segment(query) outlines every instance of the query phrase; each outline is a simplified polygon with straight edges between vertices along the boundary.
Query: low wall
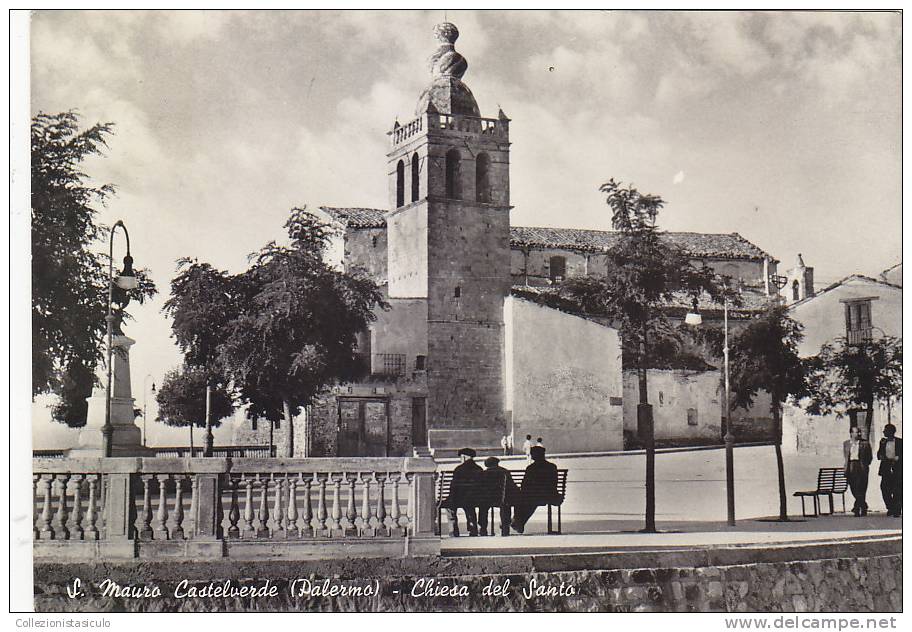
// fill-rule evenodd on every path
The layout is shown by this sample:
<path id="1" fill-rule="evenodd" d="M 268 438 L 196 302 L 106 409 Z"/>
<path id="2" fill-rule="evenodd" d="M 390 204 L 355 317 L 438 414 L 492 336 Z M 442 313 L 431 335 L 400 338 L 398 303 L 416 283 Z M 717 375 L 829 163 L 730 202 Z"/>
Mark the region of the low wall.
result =
<path id="1" fill-rule="evenodd" d="M 568 555 L 404 558 L 310 562 L 151 562 L 101 565 L 35 563 L 35 606 L 38 611 L 447 611 L 768 612 L 898 612 L 902 606 L 902 573 L 901 538 L 815 545 L 781 546 L 772 549 L 726 548 Z M 192 596 L 195 591 L 225 591 L 259 590 L 263 596 Z M 138 593 L 140 597 L 115 596 L 116 591 Z M 78 597 L 68 596 L 79 577 Z"/>

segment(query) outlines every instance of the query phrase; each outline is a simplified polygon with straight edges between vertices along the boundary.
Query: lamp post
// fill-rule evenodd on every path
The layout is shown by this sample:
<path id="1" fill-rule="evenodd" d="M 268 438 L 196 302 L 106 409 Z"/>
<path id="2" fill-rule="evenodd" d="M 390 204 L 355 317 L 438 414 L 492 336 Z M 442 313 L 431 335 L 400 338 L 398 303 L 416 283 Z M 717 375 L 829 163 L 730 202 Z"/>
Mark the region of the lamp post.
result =
<path id="1" fill-rule="evenodd" d="M 149 391 L 149 387 L 147 385 L 149 378 L 153 378 L 152 374 L 147 374 L 144 379 L 143 402 L 143 447 L 147 447 L 147 395 Z M 156 390 L 154 380 L 151 387 L 153 394 Z"/>
<path id="2" fill-rule="evenodd" d="M 646 474 L 645 478 L 646 492 L 645 525 L 641 533 L 655 533 L 655 453 L 654 430 L 652 407 L 648 402 L 648 393 L 646 359 L 647 341 L 647 321 L 645 317 L 642 324 L 642 336 L 640 347 L 638 374 L 639 386 L 639 401 L 637 409 L 638 430 L 645 443 L 646 461 Z"/>
<path id="3" fill-rule="evenodd" d="M 726 467 L 727 525 L 735 526 L 734 466 L 733 461 L 734 436 L 732 429 L 730 406 L 729 348 L 728 305 L 727 297 L 723 303 L 724 344 L 723 348 L 724 368 L 724 415 L 726 423 L 726 431 L 724 436 Z M 687 313 L 685 317 L 685 323 L 689 325 L 698 326 L 702 324 L 702 319 L 697 307 L 697 299 L 693 298 L 693 312 Z"/>
<path id="4" fill-rule="evenodd" d="M 113 290 L 115 283 L 122 290 L 128 290 L 135 289 L 139 284 L 132 267 L 133 259 L 130 253 L 130 244 L 128 232 L 123 222 L 118 220 L 110 230 L 109 245 L 109 265 L 106 325 L 106 339 L 107 343 L 106 360 L 106 381 L 105 422 L 102 428 L 102 452 L 105 457 L 110 457 L 112 453 L 112 441 L 114 428 L 111 422 L 112 391 L 113 322 L 114 318 L 112 309 L 113 297 Z M 127 241 L 127 253 L 123 260 L 124 268 L 115 281 L 113 263 L 113 244 L 115 232 L 118 227 L 122 229 Z M 129 299 L 128 294 L 121 307 L 125 307 Z"/>

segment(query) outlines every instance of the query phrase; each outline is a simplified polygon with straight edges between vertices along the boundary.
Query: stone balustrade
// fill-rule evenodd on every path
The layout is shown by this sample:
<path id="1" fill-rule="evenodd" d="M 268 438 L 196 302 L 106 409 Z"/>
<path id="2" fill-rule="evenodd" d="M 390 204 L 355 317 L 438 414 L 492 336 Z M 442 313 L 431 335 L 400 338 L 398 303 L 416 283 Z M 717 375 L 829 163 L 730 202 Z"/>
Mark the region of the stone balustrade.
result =
<path id="1" fill-rule="evenodd" d="M 509 121 L 505 119 L 486 118 L 463 115 L 428 113 L 424 115 L 406 123 L 393 128 L 390 134 L 393 148 L 403 144 L 427 129 L 428 133 L 439 131 L 453 131 L 507 138 Z"/>
<path id="2" fill-rule="evenodd" d="M 418 556 L 439 554 L 439 540 L 434 534 L 433 460 L 412 458 L 336 458 L 308 459 L 242 458 L 121 458 L 34 459 L 34 531 L 36 559 L 97 559 L 182 557 L 192 559 L 226 557 L 238 559 L 314 559 L 350 556 Z"/>

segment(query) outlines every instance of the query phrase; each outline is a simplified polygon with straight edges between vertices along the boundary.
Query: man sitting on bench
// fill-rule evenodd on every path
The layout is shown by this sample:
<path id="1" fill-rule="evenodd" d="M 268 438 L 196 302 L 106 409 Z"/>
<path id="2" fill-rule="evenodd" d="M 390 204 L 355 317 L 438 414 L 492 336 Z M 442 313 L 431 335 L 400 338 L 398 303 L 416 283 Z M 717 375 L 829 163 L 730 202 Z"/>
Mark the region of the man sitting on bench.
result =
<path id="1" fill-rule="evenodd" d="M 481 535 L 487 535 L 488 515 L 492 507 L 499 507 L 501 536 L 510 536 L 511 506 L 519 500 L 519 489 L 513 481 L 510 471 L 500 466 L 498 457 L 490 456 L 484 462 L 486 469 L 480 475 L 481 484 L 478 497 L 479 510 L 478 523 Z M 494 527 L 492 523 L 490 533 L 494 536 Z"/>
<path id="2" fill-rule="evenodd" d="M 454 469 L 448 497 L 442 501 L 441 507 L 446 509 L 451 527 L 451 534 L 454 538 L 459 536 L 457 510 L 461 508 L 465 513 L 468 532 L 470 536 L 478 536 L 478 527 L 475 507 L 477 506 L 476 497 L 482 468 L 473 460 L 477 452 L 471 448 L 463 448 L 458 451 L 458 456 L 462 459 L 462 463 Z"/>
<path id="3" fill-rule="evenodd" d="M 533 446 L 530 450 L 532 462 L 526 469 L 520 488 L 519 499 L 515 507 L 513 520 L 511 524 L 512 528 L 518 532 L 523 534 L 525 525 L 535 511 L 538 506 L 561 503 L 558 491 L 558 473 L 556 465 L 545 460 L 545 448 L 541 446 Z"/>

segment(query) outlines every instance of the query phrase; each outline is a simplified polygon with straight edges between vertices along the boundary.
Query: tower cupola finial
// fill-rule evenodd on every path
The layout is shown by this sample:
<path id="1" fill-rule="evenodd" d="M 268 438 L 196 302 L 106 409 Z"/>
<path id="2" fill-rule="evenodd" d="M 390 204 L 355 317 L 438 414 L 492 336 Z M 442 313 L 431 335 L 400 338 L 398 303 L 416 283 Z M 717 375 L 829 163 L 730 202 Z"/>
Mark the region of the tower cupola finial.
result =
<path id="1" fill-rule="evenodd" d="M 444 22 L 434 26 L 434 34 L 439 43 L 439 47 L 429 59 L 429 68 L 432 76 L 451 76 L 461 80 L 468 67 L 467 61 L 461 54 L 455 51 L 454 45 L 459 36 L 458 28 L 450 22 Z"/>

